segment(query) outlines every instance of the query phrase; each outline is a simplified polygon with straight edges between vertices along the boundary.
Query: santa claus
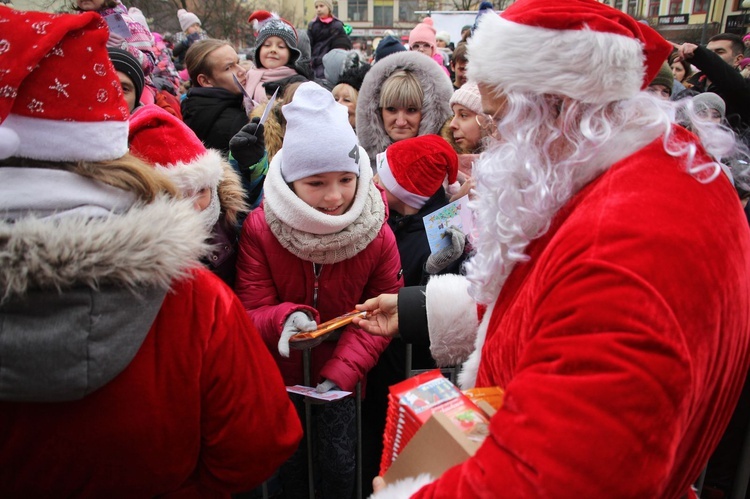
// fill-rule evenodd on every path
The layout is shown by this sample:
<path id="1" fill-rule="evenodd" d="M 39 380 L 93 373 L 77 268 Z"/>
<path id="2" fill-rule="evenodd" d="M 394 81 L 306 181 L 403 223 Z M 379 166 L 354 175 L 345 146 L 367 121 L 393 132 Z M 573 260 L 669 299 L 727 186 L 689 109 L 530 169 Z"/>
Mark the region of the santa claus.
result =
<path id="1" fill-rule="evenodd" d="M 483 15 L 469 45 L 469 80 L 478 81 L 484 112 L 493 116 L 493 140 L 474 167 L 476 182 L 476 254 L 467 267 L 467 276 L 436 277 L 422 290 L 406 289 L 399 295 L 382 296 L 359 307 L 376 315 L 358 324 L 373 334 L 394 334 L 399 328 L 407 341 L 427 324 L 434 358 L 444 364 L 453 364 L 475 346 L 460 379 L 463 386 L 501 386 L 505 391 L 504 405 L 491 420 L 490 435 L 474 456 L 438 477 L 423 476 L 380 489 L 382 496 L 449 497 L 696 497 L 692 487 L 726 426 L 738 397 L 750 360 L 750 235 L 735 189 L 697 137 L 673 123 L 674 110 L 643 91 L 669 54 L 672 46 L 649 27 L 596 0 L 519 0 L 500 15 Z M 747 185 L 745 172 L 734 171 L 735 183 Z"/>

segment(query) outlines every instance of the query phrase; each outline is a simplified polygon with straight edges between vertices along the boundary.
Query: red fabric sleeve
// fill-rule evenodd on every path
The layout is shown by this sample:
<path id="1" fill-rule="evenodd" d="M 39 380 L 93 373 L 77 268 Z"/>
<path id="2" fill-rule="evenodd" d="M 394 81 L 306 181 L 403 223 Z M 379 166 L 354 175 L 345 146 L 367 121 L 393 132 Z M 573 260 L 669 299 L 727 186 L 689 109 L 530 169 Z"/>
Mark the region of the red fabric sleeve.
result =
<path id="1" fill-rule="evenodd" d="M 343 331 L 332 356 L 321 369 L 321 375 L 325 378 L 333 381 L 343 390 L 350 391 L 354 389 L 358 381 L 362 379 L 377 362 L 380 355 L 390 342 L 389 338 L 374 336 L 366 333 L 354 325 L 350 325 Z M 366 300 L 384 293 L 396 293 L 403 285 L 403 280 L 400 276 L 401 263 L 394 235 L 388 226 L 384 225 L 379 236 L 371 244 L 380 244 L 382 249 L 373 253 L 376 257 L 373 262 L 374 266 L 370 273 L 370 277 L 358 303 L 362 303 Z"/>
<path id="2" fill-rule="evenodd" d="M 288 397 L 278 369 L 240 303 L 228 287 L 221 286 L 221 291 L 213 305 L 212 333 L 206 342 L 200 381 L 202 397 L 201 404 L 201 450 L 197 473 L 200 481 L 221 489 L 236 490 L 248 490 L 262 483 L 295 451 L 302 436 L 302 429 L 296 412 Z M 205 300 L 206 294 L 196 287 L 194 301 Z"/>
<path id="3" fill-rule="evenodd" d="M 681 440 L 692 395 L 691 361 L 685 347 L 681 330 L 666 299 L 639 276 L 603 261 L 579 261 L 575 268 L 563 266 L 536 295 L 536 302 L 528 309 L 530 338 L 519 358 L 514 377 L 506 387 L 505 404 L 491 420 L 490 435 L 473 458 L 443 474 L 440 479 L 418 491 L 417 497 L 661 497 L 664 476 L 673 462 L 676 449 Z"/>

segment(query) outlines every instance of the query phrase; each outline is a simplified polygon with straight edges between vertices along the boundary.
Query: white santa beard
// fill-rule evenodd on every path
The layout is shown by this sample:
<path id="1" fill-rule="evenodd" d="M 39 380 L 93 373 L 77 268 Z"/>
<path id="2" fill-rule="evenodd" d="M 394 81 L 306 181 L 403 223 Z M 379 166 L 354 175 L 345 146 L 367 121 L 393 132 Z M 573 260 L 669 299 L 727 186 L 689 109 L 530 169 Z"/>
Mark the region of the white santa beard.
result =
<path id="1" fill-rule="evenodd" d="M 530 242 L 546 233 L 554 216 L 581 188 L 616 162 L 640 149 L 670 129 L 670 118 L 663 110 L 653 106 L 649 97 L 638 96 L 630 100 L 607 106 L 566 102 L 567 108 L 561 111 L 559 101 L 543 96 L 507 94 L 506 115 L 498 126 L 498 135 L 507 139 L 491 142 L 474 165 L 473 171 L 476 182 L 476 200 L 469 204 L 476 214 L 474 235 L 476 254 L 466 265 L 467 277 L 471 282 L 470 293 L 479 303 L 493 303 L 516 262 L 528 260 L 525 250 Z M 565 136 L 559 126 L 567 128 Z M 567 119 L 558 118 L 559 113 Z"/>

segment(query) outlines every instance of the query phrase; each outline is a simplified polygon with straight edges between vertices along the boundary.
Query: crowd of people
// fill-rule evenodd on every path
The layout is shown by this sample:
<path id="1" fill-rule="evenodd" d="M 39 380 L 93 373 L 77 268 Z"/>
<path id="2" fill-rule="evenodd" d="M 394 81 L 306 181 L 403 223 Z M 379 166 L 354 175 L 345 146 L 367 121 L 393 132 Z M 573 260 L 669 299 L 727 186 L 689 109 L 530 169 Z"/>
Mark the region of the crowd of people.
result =
<path id="1" fill-rule="evenodd" d="M 391 32 L 370 54 L 354 45 L 330 0 L 315 0 L 315 17 L 304 30 L 268 10 L 251 13 L 255 44 L 245 61 L 230 42 L 209 37 L 197 15 L 182 8 L 176 14 L 182 32 L 173 40 L 152 32 L 143 13 L 116 0 L 77 0 L 75 14 L 26 12 L 0 6 L 0 384 L 0 497 L 222 495 L 266 492 L 279 497 L 349 498 L 361 494 L 377 497 L 696 497 L 695 483 L 726 497 L 738 485 L 734 471 L 748 425 L 750 390 L 744 388 L 750 361 L 750 84 L 745 75 L 750 38 L 722 32 L 704 46 L 666 40 L 646 24 L 595 0 L 519 0 L 500 14 L 486 1 L 456 44 L 424 17 L 403 41 Z M 491 419 L 488 436 L 475 455 L 439 476 L 421 475 L 387 485 L 379 475 L 389 387 L 419 370 L 461 365 L 460 387 L 502 387 L 504 403 Z M 442 249 L 431 249 L 424 217 L 467 197 L 473 226 L 447 226 Z M 354 309 L 368 313 L 327 336 L 299 342 L 295 337 Z M 294 385 L 350 395 L 320 404 L 285 389 Z M 358 490 L 357 466 L 366 480 Z"/>

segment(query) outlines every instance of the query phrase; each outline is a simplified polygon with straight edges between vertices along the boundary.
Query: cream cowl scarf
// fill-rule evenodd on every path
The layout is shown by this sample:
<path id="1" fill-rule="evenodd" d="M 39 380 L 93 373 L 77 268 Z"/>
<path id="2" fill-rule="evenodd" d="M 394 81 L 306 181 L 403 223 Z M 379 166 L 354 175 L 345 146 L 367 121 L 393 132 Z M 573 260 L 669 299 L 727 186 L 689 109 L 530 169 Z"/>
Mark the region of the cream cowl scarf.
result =
<path id="1" fill-rule="evenodd" d="M 370 244 L 378 234 L 385 220 L 385 207 L 380 192 L 372 181 L 372 172 L 367 154 L 360 148 L 359 175 L 356 193 L 351 208 L 341 216 L 334 216 L 323 213 L 311 207 L 298 197 L 284 180 L 281 173 L 281 164 L 283 160 L 283 149 L 278 152 L 272 160 L 264 186 L 264 208 L 265 218 L 272 232 L 282 246 L 301 259 L 318 264 L 331 264 L 340 262 L 355 256 Z"/>

